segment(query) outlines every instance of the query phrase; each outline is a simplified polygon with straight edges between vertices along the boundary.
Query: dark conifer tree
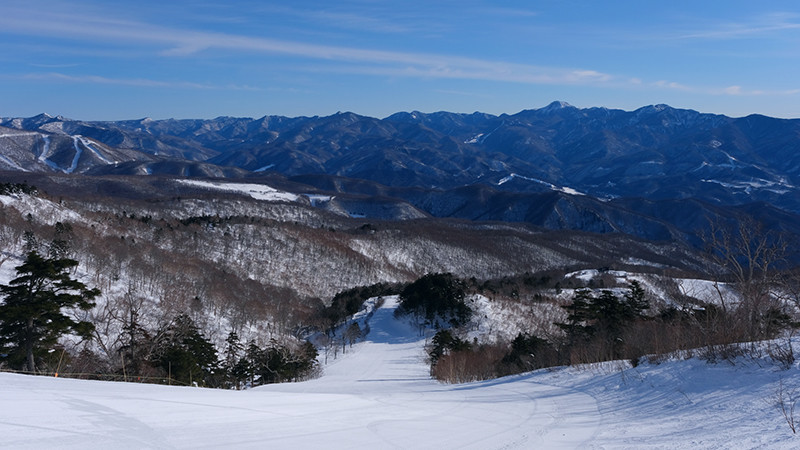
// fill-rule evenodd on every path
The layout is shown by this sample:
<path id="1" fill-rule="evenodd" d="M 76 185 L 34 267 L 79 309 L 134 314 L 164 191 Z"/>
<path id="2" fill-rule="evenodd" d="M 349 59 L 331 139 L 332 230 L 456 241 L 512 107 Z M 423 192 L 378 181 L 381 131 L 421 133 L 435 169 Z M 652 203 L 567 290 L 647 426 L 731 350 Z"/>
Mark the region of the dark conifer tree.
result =
<path id="1" fill-rule="evenodd" d="M 213 344 L 205 338 L 193 321 L 187 314 L 181 314 L 176 317 L 159 336 L 161 336 L 153 356 L 153 362 L 171 375 L 172 378 L 185 384 L 197 383 L 203 385 L 212 385 L 216 384 L 215 374 L 218 369 L 218 361 L 217 352 Z"/>
<path id="2" fill-rule="evenodd" d="M 34 250 L 29 252 L 24 263 L 16 268 L 17 277 L 7 285 L 0 285 L 0 290 L 5 298 L 0 308 L 0 345 L 4 350 L 5 358 L 12 367 L 21 367 L 30 372 L 36 372 L 36 360 L 54 346 L 61 335 L 68 333 L 74 333 L 85 339 L 90 339 L 94 328 L 93 324 L 85 321 L 78 321 L 65 314 L 65 310 L 73 308 L 88 310 L 94 306 L 94 300 L 101 292 L 96 289 L 89 289 L 82 283 L 70 277 L 69 271 L 78 265 L 77 261 L 66 258 L 44 258 Z"/>
<path id="3" fill-rule="evenodd" d="M 448 272 L 443 274 L 428 274 L 407 286 L 400 294 L 401 302 L 397 310 L 399 315 L 412 314 L 423 320 L 429 325 L 438 327 L 440 318 L 453 327 L 461 326 L 468 323 L 472 315 L 472 311 L 464 301 L 466 294 L 465 284 Z"/>
<path id="4" fill-rule="evenodd" d="M 223 353 L 223 367 L 225 371 L 229 385 L 239 389 L 241 382 L 246 378 L 246 365 L 241 363 L 247 360 L 239 356 L 244 352 L 244 347 L 238 335 L 235 331 L 231 331 L 226 339 L 226 344 Z"/>
<path id="5" fill-rule="evenodd" d="M 585 340 L 593 334 L 594 329 L 588 322 L 594 317 L 592 313 L 592 306 L 593 298 L 589 289 L 581 289 L 576 291 L 572 303 L 562 306 L 568 314 L 566 323 L 555 323 L 566 332 L 570 346 L 575 344 L 579 340 Z"/>

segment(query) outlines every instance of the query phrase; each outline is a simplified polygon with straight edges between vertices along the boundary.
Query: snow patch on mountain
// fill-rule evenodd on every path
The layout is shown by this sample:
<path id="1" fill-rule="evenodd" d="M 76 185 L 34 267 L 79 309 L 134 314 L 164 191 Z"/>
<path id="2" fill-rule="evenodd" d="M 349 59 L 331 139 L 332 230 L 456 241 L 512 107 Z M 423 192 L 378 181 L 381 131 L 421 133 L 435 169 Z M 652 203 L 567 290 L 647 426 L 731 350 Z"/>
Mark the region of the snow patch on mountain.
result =
<path id="1" fill-rule="evenodd" d="M 94 145 L 92 141 L 80 135 L 76 135 L 73 139 L 78 139 L 83 146 L 89 150 L 101 160 L 108 164 L 113 164 L 117 161 L 112 161 L 105 157 Z M 75 146 L 77 147 L 77 140 Z"/>
<path id="2" fill-rule="evenodd" d="M 15 170 L 18 170 L 24 172 L 28 172 L 30 171 L 20 166 L 13 161 L 8 158 L 4 155 L 0 155 L 0 161 L 4 162 L 6 164 L 10 167 Z"/>
<path id="3" fill-rule="evenodd" d="M 268 164 L 270 165 L 266 165 L 255 170 L 253 171 L 256 172 L 263 172 L 275 167 L 275 164 Z"/>
<path id="4" fill-rule="evenodd" d="M 545 113 L 552 113 L 560 111 L 566 109 L 571 108 L 569 109 L 574 109 L 575 107 L 568 103 L 563 101 L 554 101 L 546 106 L 537 110 L 538 112 Z"/>
<path id="5" fill-rule="evenodd" d="M 711 179 L 703 179 L 700 181 L 707 183 L 714 183 L 730 189 L 742 190 L 749 195 L 754 190 L 762 190 L 772 192 L 779 194 L 785 194 L 797 188 L 784 180 L 778 182 L 762 179 L 754 179 L 747 181 L 739 181 L 727 182 Z"/>
<path id="6" fill-rule="evenodd" d="M 55 134 L 66 134 L 64 131 L 64 122 L 52 122 L 43 125 L 38 128 L 44 131 Z"/>
<path id="7" fill-rule="evenodd" d="M 40 134 L 43 140 L 43 149 L 41 154 L 39 155 L 38 160 L 39 162 L 47 165 L 53 169 L 59 171 L 63 171 L 63 169 L 53 162 L 47 159 L 50 152 L 50 137 L 44 134 Z"/>
<path id="8" fill-rule="evenodd" d="M 723 306 L 721 299 L 734 299 L 728 303 L 737 304 L 740 300 L 740 295 L 734 288 L 727 284 L 708 280 L 692 279 L 677 279 L 677 284 L 682 294 L 688 297 L 693 298 L 705 303 Z"/>
<path id="9" fill-rule="evenodd" d="M 302 195 L 308 198 L 312 206 L 317 207 L 323 204 L 331 201 L 335 196 L 316 194 L 304 194 Z"/>
<path id="10" fill-rule="evenodd" d="M 463 142 L 466 144 L 475 144 L 483 142 L 484 138 L 484 133 L 479 133 L 472 138 L 465 141 Z"/>
<path id="11" fill-rule="evenodd" d="M 29 136 L 38 135 L 41 133 L 29 132 L 22 132 L 18 133 L 8 133 L 0 134 L 0 138 L 14 138 L 24 136 Z"/>
<path id="12" fill-rule="evenodd" d="M 67 207 L 49 200 L 33 196 L 12 194 L 14 195 L 0 195 L 0 204 L 17 209 L 23 216 L 30 214 L 34 216 L 40 221 L 49 225 L 55 225 L 56 222 L 77 222 L 85 220 L 79 214 Z"/>
<path id="13" fill-rule="evenodd" d="M 513 173 L 498 181 L 497 184 L 499 186 L 518 178 L 524 180 L 533 182 L 544 185 L 548 187 L 552 190 L 561 192 L 572 195 L 580 195 L 582 196 L 586 194 L 575 189 L 566 186 L 560 187 L 548 182 L 534 178 L 528 177 L 514 173 Z"/>
<path id="14" fill-rule="evenodd" d="M 248 195 L 254 199 L 268 201 L 277 201 L 296 202 L 300 197 L 299 195 L 281 191 L 266 185 L 256 184 L 218 182 L 194 180 L 187 179 L 185 180 L 178 180 L 178 182 L 185 184 L 213 190 L 242 193 Z"/>
<path id="15" fill-rule="evenodd" d="M 65 173 L 73 173 L 77 167 L 78 163 L 83 151 L 80 147 L 79 142 L 80 144 L 80 136 L 73 136 L 73 142 L 75 153 L 73 160 L 70 167 L 64 170 Z"/>

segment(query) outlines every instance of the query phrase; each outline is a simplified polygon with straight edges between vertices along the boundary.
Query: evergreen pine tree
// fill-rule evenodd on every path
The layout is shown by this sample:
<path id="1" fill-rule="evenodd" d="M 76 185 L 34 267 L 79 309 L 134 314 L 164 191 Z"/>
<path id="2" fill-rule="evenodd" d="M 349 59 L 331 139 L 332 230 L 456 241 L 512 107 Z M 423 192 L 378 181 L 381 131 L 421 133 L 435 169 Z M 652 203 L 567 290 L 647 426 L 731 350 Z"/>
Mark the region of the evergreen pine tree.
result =
<path id="1" fill-rule="evenodd" d="M 244 365 L 240 364 L 245 358 L 240 358 L 244 348 L 237 333 L 232 330 L 226 339 L 226 343 L 223 355 L 223 367 L 225 371 L 227 380 L 230 385 L 238 389 L 240 384 L 246 376 L 244 369 Z"/>
<path id="2" fill-rule="evenodd" d="M 161 338 L 153 355 L 153 362 L 165 371 L 170 373 L 173 379 L 186 384 L 215 384 L 212 376 L 217 369 L 218 361 L 217 352 L 213 344 L 206 339 L 189 316 L 185 314 L 179 314 L 167 327 L 161 334 Z"/>
<path id="3" fill-rule="evenodd" d="M 592 308 L 593 298 L 589 289 L 581 289 L 576 291 L 572 303 L 562 306 L 568 314 L 566 323 L 556 323 L 556 325 L 563 329 L 566 333 L 569 340 L 569 345 L 572 346 L 580 339 L 588 339 L 594 332 L 594 328 L 587 322 L 593 319 Z"/>
<path id="4" fill-rule="evenodd" d="M 644 311 L 650 308 L 649 303 L 645 297 L 645 292 L 640 283 L 636 279 L 629 282 L 629 289 L 625 296 L 625 300 L 633 315 L 637 317 L 641 317 Z"/>
<path id="5" fill-rule="evenodd" d="M 5 357 L 12 367 L 21 367 L 30 372 L 36 372 L 36 358 L 51 349 L 61 335 L 68 333 L 74 333 L 85 339 L 90 339 L 95 326 L 87 321 L 77 321 L 64 313 L 64 309 L 77 308 L 86 311 L 94 306 L 93 300 L 101 293 L 96 289 L 89 289 L 82 283 L 70 277 L 69 271 L 78 265 L 77 261 L 66 258 L 44 258 L 34 250 L 28 253 L 25 262 L 16 268 L 17 277 L 7 285 L 0 285 L 0 291 L 5 296 L 5 301 L 0 307 L 0 347 L 4 349 Z"/>

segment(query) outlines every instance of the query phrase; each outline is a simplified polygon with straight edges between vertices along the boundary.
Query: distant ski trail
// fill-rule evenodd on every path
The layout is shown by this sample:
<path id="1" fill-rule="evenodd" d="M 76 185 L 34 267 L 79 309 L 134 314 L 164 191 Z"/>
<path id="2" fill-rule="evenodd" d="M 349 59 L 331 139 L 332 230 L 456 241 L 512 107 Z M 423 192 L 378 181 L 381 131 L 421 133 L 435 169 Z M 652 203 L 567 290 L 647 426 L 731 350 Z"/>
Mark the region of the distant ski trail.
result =
<path id="1" fill-rule="evenodd" d="M 18 165 L 18 164 L 11 160 L 7 157 L 3 155 L 0 155 L 0 159 L 14 169 L 24 172 L 28 172 L 30 171 L 26 169 Z"/>
<path id="2" fill-rule="evenodd" d="M 50 137 L 44 134 L 40 134 L 43 140 L 43 149 L 41 154 L 39 155 L 38 160 L 42 163 L 47 165 L 53 169 L 64 172 L 64 170 L 55 163 L 47 159 L 50 152 Z"/>
<path id="3" fill-rule="evenodd" d="M 79 146 L 79 142 L 80 136 L 74 136 L 73 141 L 75 152 L 71 166 L 63 171 L 66 173 L 73 173 L 77 167 L 78 163 L 83 151 Z"/>
<path id="4" fill-rule="evenodd" d="M 113 164 L 116 162 L 110 160 L 103 155 L 93 144 L 90 140 L 82 136 L 78 135 L 77 134 L 76 138 L 80 139 L 80 143 L 87 149 L 90 151 L 102 161 L 108 164 Z M 77 141 L 76 143 L 76 149 L 77 147 Z"/>

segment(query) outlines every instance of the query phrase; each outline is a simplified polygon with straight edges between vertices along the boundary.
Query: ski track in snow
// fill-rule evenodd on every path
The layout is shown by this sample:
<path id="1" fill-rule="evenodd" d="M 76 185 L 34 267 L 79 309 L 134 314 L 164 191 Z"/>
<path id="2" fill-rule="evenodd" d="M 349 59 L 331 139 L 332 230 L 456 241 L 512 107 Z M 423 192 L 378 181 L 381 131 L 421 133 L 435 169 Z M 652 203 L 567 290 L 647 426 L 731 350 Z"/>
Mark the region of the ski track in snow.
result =
<path id="1" fill-rule="evenodd" d="M 743 369 L 724 364 L 710 365 L 698 360 L 665 362 L 632 369 L 623 362 L 579 368 L 559 368 L 480 382 L 447 386 L 430 379 L 424 351 L 425 339 L 411 326 L 393 318 L 398 297 L 389 297 L 370 319 L 371 334 L 326 366 L 324 376 L 307 382 L 270 385 L 243 391 L 236 391 L 34 377 L 0 373 L 0 435 L 8 448 L 184 448 L 465 449 L 656 448 L 684 449 L 709 448 L 798 448 L 798 442 L 773 407 L 762 400 L 778 377 L 797 385 L 798 366 L 777 374 L 756 364 Z"/>
<path id="2" fill-rule="evenodd" d="M 0 159 L 14 169 L 17 170 L 24 172 L 30 172 L 17 164 L 13 161 L 7 157 L 3 155 L 0 155 Z"/>
<path id="3" fill-rule="evenodd" d="M 75 152 L 75 156 L 74 154 L 73 160 L 70 167 L 64 170 L 64 172 L 69 174 L 74 172 L 77 167 L 78 163 L 83 151 L 79 145 L 80 140 L 80 136 L 73 136 L 73 141 Z"/>
<path id="4" fill-rule="evenodd" d="M 498 181 L 497 184 L 499 186 L 511 181 L 515 178 L 518 178 L 529 181 L 544 185 L 550 188 L 551 190 L 563 192 L 567 194 L 584 196 L 587 195 L 575 189 L 568 187 L 559 187 L 551 183 L 541 180 L 534 178 L 528 177 L 514 173 L 513 173 Z"/>
<path id="5" fill-rule="evenodd" d="M 41 136 L 43 140 L 43 148 L 42 153 L 38 156 L 39 161 L 43 162 L 44 163 L 48 163 L 46 159 L 49 153 L 50 141 L 49 136 L 42 134 L 41 135 Z"/>
<path id="6" fill-rule="evenodd" d="M 38 160 L 42 163 L 47 165 L 53 169 L 59 171 L 64 171 L 55 163 L 47 159 L 50 152 L 50 137 L 44 134 L 38 133 L 43 139 L 43 149 L 41 154 L 39 155 Z"/>
<path id="7" fill-rule="evenodd" d="M 99 158 L 99 159 L 108 164 L 113 164 L 116 162 L 110 160 L 103 155 L 98 149 L 93 146 L 91 141 L 82 136 L 78 135 L 74 137 L 79 139 L 81 144 Z M 75 144 L 77 150 L 77 140 Z"/>
<path id="8" fill-rule="evenodd" d="M 41 133 L 33 132 L 22 132 L 18 133 L 8 133 L 0 134 L 0 138 L 12 138 L 24 136 L 29 136 L 38 135 Z"/>

